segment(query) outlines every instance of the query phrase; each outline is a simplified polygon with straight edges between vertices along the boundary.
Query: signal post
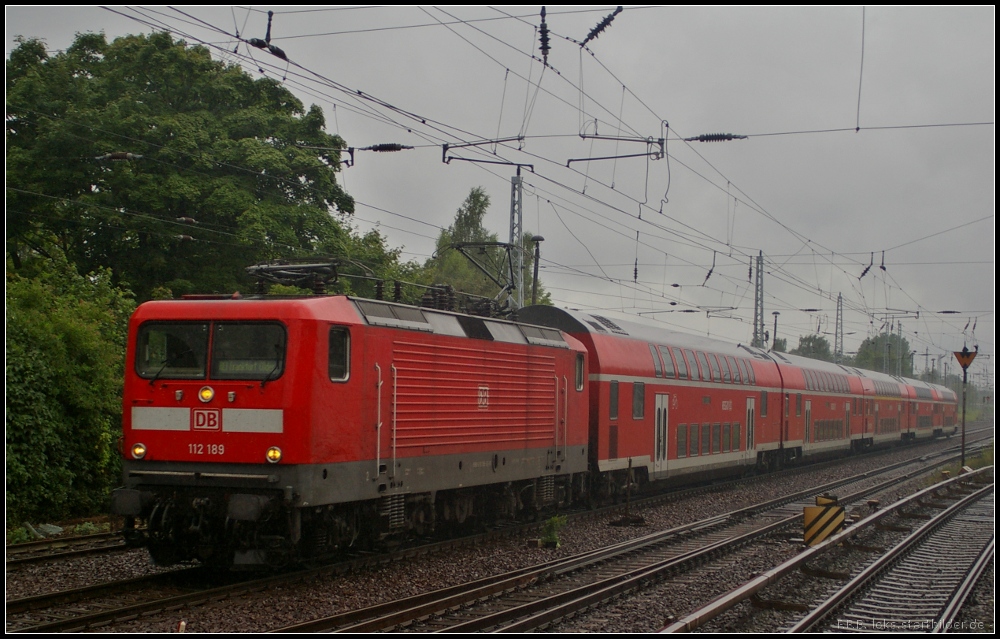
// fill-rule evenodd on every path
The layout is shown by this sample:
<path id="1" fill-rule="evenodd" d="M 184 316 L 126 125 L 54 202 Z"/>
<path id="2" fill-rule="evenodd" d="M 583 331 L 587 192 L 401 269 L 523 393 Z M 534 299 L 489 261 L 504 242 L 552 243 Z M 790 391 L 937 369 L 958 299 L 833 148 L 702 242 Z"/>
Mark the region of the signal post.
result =
<path id="1" fill-rule="evenodd" d="M 963 383 L 962 424 L 961 447 L 961 467 L 965 468 L 965 455 L 966 407 L 967 385 L 967 370 L 975 358 L 978 352 L 978 344 L 975 351 L 970 352 L 966 345 L 961 351 L 953 352 L 963 370 Z"/>

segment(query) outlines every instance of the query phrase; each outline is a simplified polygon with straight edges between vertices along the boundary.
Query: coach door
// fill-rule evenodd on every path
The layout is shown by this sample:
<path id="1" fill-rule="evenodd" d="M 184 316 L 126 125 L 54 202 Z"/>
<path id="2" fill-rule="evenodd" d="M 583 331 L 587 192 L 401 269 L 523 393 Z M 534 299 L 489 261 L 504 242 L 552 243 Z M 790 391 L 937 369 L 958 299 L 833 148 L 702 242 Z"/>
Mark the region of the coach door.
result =
<path id="1" fill-rule="evenodd" d="M 840 439 L 845 439 L 845 438 L 849 441 L 851 438 L 851 402 L 845 402 L 844 406 L 845 414 L 845 418 L 844 423 L 846 431 L 842 430 L 840 434 Z"/>
<path id="2" fill-rule="evenodd" d="M 668 443 L 668 406 L 669 394 L 656 394 L 656 406 L 654 448 L 654 476 L 666 470 L 667 465 Z"/>
<path id="3" fill-rule="evenodd" d="M 754 450 L 755 444 L 755 398 L 747 398 L 746 411 L 747 434 L 746 443 L 746 450 L 749 452 Z"/>
<path id="4" fill-rule="evenodd" d="M 805 400 L 805 414 L 804 437 L 805 442 L 816 442 L 816 434 L 813 428 L 811 410 L 811 400 Z"/>

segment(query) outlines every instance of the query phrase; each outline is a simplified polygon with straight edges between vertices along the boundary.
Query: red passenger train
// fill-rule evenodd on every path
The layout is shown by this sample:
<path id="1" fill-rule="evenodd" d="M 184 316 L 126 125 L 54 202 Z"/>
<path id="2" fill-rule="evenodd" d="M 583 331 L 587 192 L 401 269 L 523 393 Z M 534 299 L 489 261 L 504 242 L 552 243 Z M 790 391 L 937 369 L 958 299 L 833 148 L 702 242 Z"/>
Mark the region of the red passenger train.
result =
<path id="1" fill-rule="evenodd" d="M 846 453 L 880 443 L 955 432 L 956 396 L 950 390 L 930 384 L 551 307 L 522 308 L 519 323 L 342 296 L 304 298 L 206 299 L 150 302 L 140 306 L 130 321 L 124 399 L 124 487 L 113 492 L 111 512 L 126 516 L 126 539 L 147 547 L 160 565 L 193 559 L 221 565 L 277 565 L 363 544 L 390 534 L 525 517 L 592 497 L 617 496 L 629 482 L 680 481 L 784 464 L 811 455 Z"/>
<path id="2" fill-rule="evenodd" d="M 812 456 L 844 454 L 878 444 L 950 434 L 956 432 L 957 395 L 945 387 L 822 361 L 719 341 L 582 312 L 535 305 L 519 312 L 522 321 L 557 328 L 581 341 L 589 353 L 591 394 L 590 435 L 592 469 L 597 471 L 603 489 L 615 493 L 625 485 L 629 466 L 638 482 L 728 474 L 748 467 L 771 468 Z"/>

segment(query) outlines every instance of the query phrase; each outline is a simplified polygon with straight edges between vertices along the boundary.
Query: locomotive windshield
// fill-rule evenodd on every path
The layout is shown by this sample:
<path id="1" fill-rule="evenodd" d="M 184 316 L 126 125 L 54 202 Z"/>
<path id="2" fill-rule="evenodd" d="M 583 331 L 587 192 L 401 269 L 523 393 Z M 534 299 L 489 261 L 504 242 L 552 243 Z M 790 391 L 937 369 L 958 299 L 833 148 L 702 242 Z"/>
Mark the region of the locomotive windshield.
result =
<path id="1" fill-rule="evenodd" d="M 282 375 L 285 351 L 285 330 L 279 323 L 243 323 L 215 322 L 212 342 L 211 373 L 212 379 L 235 380 L 273 380 Z"/>
<path id="2" fill-rule="evenodd" d="M 258 380 L 267 381 L 277 379 L 283 372 L 286 347 L 286 332 L 281 324 L 273 322 L 150 322 L 141 326 L 138 333 L 136 355 L 136 371 L 140 377 L 151 379 L 206 379 L 209 370 L 213 380 Z M 211 333 L 211 354 L 209 358 L 209 337 Z"/>
<path id="3" fill-rule="evenodd" d="M 206 377 L 206 361 L 209 323 L 184 322 L 186 323 L 146 323 L 139 330 L 136 353 L 136 371 L 143 378 L 203 379 Z"/>

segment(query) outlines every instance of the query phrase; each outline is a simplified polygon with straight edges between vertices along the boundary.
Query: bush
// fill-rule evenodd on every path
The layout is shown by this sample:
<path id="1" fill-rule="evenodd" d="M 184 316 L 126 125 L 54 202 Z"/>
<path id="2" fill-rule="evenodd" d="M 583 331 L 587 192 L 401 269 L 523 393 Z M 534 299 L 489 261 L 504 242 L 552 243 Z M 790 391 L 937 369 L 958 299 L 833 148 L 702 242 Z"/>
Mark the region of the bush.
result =
<path id="1" fill-rule="evenodd" d="M 119 482 L 120 460 L 114 449 L 121 432 L 121 392 L 127 319 L 133 305 L 128 294 L 112 286 L 108 272 L 81 277 L 65 264 L 30 279 L 8 272 L 6 292 L 6 519 L 8 528 L 15 522 L 91 514 L 102 511 L 110 488 Z"/>
<path id="2" fill-rule="evenodd" d="M 558 515 L 550 518 L 544 523 L 542 531 L 542 542 L 548 544 L 560 545 L 558 534 L 567 521 L 567 516 Z"/>

